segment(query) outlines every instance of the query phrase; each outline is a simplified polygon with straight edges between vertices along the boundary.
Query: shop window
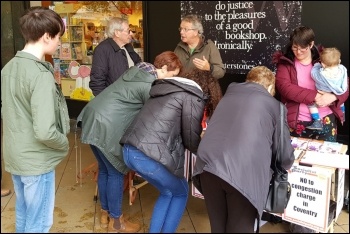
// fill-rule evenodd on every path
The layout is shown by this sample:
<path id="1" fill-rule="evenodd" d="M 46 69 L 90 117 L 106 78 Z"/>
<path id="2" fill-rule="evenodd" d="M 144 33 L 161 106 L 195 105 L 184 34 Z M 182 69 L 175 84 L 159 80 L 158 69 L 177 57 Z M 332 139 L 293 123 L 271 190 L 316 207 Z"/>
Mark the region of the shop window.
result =
<path id="1" fill-rule="evenodd" d="M 88 87 L 89 78 L 72 76 L 69 70 L 74 64 L 74 69 L 86 66 L 91 67 L 93 52 L 94 48 L 102 41 L 106 39 L 106 28 L 108 20 L 113 17 L 120 17 L 128 20 L 130 30 L 132 33 L 132 44 L 135 50 L 144 61 L 143 50 L 144 45 L 143 36 L 143 28 L 142 1 L 52 1 L 48 6 L 60 15 L 64 22 L 66 28 L 65 33 L 61 38 L 61 46 L 52 57 L 52 61 L 55 72 L 55 78 L 58 84 L 60 84 L 65 96 L 68 96 L 73 99 L 89 100 L 93 97 Z"/>
<path id="2" fill-rule="evenodd" d="M 93 50 L 102 40 L 106 39 L 105 30 L 109 18 L 114 17 L 120 17 L 128 19 L 132 33 L 132 44 L 143 60 L 143 49 L 144 45 L 143 34 L 143 28 L 142 1 L 52 1 L 50 8 L 60 14 L 66 24 L 66 34 L 62 37 L 62 41 L 72 44 L 75 43 L 82 43 L 81 48 L 82 57 L 89 61 L 84 57 L 92 55 Z M 84 36 L 80 38 L 82 32 Z M 78 59 L 73 57 L 70 59 Z"/>

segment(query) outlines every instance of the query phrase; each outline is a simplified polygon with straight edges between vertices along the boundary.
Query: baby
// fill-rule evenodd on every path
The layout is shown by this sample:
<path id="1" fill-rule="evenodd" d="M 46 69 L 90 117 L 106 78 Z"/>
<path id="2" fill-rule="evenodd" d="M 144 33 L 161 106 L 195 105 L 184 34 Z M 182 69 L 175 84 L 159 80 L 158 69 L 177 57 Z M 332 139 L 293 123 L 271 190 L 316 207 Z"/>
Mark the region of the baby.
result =
<path id="1" fill-rule="evenodd" d="M 347 89 L 347 71 L 346 67 L 340 64 L 340 60 L 341 52 L 336 48 L 324 48 L 320 54 L 320 63 L 316 63 L 312 69 L 311 75 L 315 82 L 316 88 L 318 90 L 326 92 L 331 92 L 337 95 L 343 94 Z M 308 106 L 312 117 L 313 123 L 309 126 L 305 128 L 316 130 L 323 130 L 323 124 L 320 117 L 316 103 Z M 345 121 L 345 108 L 344 103 L 341 106 L 343 114 L 343 121 Z"/>

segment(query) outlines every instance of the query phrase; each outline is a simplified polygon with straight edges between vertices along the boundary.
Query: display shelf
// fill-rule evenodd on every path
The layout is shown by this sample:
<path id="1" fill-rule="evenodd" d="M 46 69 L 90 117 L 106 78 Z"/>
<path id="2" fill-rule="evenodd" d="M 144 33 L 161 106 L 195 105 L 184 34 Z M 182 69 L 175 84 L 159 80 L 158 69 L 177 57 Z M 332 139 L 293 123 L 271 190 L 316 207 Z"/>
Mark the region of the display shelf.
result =
<path id="1" fill-rule="evenodd" d="M 53 56 L 52 55 L 55 65 L 55 76 L 57 83 L 59 83 L 63 92 L 65 97 L 70 97 L 77 87 L 77 78 L 70 75 L 68 70 L 71 62 L 76 61 L 80 64 L 85 56 L 86 57 L 85 31 L 85 27 L 82 19 L 76 16 L 76 12 L 81 6 L 81 4 L 60 4 L 55 6 L 55 11 L 59 14 L 63 21 L 65 26 L 65 33 L 61 37 L 61 43 L 59 47 Z"/>
<path id="2" fill-rule="evenodd" d="M 65 24 L 65 32 L 63 36 L 62 34 L 61 41 L 61 45 L 58 52 L 55 53 L 54 57 L 57 58 L 57 56 L 62 60 L 82 60 L 84 55 L 86 52 L 86 48 L 84 36 L 84 25 L 81 19 L 77 18 L 74 18 L 75 13 L 59 13 Z"/>

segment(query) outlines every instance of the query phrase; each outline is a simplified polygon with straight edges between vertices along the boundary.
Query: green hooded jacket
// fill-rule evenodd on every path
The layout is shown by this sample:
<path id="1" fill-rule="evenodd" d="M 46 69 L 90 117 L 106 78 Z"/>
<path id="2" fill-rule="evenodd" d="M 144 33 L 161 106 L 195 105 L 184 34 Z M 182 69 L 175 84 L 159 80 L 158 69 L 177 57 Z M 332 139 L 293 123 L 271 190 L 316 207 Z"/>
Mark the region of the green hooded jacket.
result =
<path id="1" fill-rule="evenodd" d="M 135 66 L 129 69 L 116 81 L 106 88 L 87 104 L 79 115 L 77 121 L 82 130 L 80 139 L 82 143 L 94 145 L 99 148 L 104 155 L 115 168 L 125 175 L 129 170 L 124 162 L 122 152 L 122 147 L 119 142 L 126 129 L 143 106 L 145 102 L 149 99 L 149 93 L 152 83 L 157 77 Z"/>

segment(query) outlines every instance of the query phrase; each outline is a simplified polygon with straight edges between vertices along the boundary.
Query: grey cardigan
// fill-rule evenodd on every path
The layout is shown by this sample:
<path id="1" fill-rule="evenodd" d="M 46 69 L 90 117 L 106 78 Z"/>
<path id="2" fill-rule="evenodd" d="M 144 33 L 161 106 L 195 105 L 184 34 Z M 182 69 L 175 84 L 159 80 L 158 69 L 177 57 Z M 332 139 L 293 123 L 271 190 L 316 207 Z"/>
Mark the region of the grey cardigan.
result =
<path id="1" fill-rule="evenodd" d="M 266 201 L 270 179 L 272 174 L 270 167 L 272 154 L 277 150 L 278 141 L 280 134 L 280 103 L 274 97 L 270 95 L 264 87 L 256 83 L 234 83 L 230 84 L 224 96 L 221 100 L 209 122 L 206 132 L 200 143 L 198 150 L 196 163 L 194 168 L 193 177 L 194 184 L 198 184 L 198 175 L 204 171 L 212 173 L 228 183 L 236 189 L 249 200 L 261 215 Z M 288 125 L 285 119 L 283 138 L 286 150 L 281 161 L 284 168 L 289 169 L 294 161 L 294 150 L 291 144 Z"/>

